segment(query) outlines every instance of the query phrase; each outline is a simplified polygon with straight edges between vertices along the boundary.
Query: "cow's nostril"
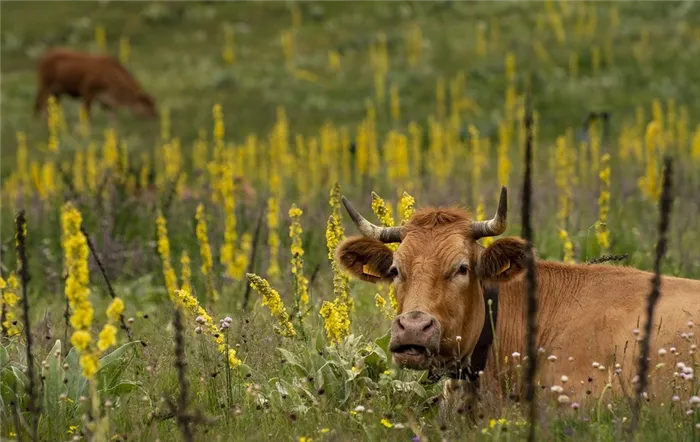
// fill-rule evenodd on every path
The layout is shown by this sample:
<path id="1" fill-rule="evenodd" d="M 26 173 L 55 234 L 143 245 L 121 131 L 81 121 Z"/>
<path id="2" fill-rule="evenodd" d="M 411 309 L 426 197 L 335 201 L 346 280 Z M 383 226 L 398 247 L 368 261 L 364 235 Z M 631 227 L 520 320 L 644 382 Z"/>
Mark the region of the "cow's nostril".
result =
<path id="1" fill-rule="evenodd" d="M 429 322 L 423 327 L 422 331 L 425 332 L 432 328 L 434 324 L 434 319 L 431 318 Z"/>
<path id="2" fill-rule="evenodd" d="M 399 329 L 404 330 L 405 330 L 405 328 L 401 321 L 401 318 L 397 318 L 396 321 L 399 328 Z"/>

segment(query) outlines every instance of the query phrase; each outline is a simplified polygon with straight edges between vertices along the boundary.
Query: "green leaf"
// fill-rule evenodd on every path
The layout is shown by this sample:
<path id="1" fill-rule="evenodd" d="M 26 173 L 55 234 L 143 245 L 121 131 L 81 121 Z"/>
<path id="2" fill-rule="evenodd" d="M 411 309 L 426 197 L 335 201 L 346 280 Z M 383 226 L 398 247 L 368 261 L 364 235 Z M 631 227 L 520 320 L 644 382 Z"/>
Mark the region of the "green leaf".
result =
<path id="1" fill-rule="evenodd" d="M 42 374 L 44 381 L 44 405 L 50 420 L 55 417 L 58 418 L 61 409 L 59 398 L 60 394 L 67 394 L 68 389 L 67 385 L 63 382 L 65 377 L 65 372 L 62 366 L 61 353 L 61 341 L 57 340 L 47 356 L 48 367 L 42 366 Z M 53 431 L 57 431 L 54 427 Z"/>
<path id="2" fill-rule="evenodd" d="M 74 403 L 78 403 L 80 396 L 87 396 L 87 392 L 88 384 L 86 379 L 82 376 L 82 372 L 79 363 L 79 358 L 77 350 L 73 346 L 64 360 L 64 361 L 68 366 L 68 370 L 65 374 L 66 379 L 67 395 Z"/>
<path id="3" fill-rule="evenodd" d="M 0 346 L 0 367 L 5 367 L 9 362 L 9 354 L 7 348 L 4 346 Z"/>
<path id="4" fill-rule="evenodd" d="M 133 341 L 127 343 L 116 349 L 112 352 L 100 359 L 100 367 L 95 374 L 98 384 L 98 391 L 109 391 L 115 388 L 121 381 L 121 376 L 133 358 L 126 356 L 126 351 L 131 347 L 141 342 L 139 341 Z"/>
<path id="5" fill-rule="evenodd" d="M 110 389 L 103 392 L 107 394 L 113 396 L 119 396 L 127 394 L 137 390 L 143 389 L 141 383 L 133 381 L 126 380 L 124 381 L 120 381 L 117 385 Z"/>
<path id="6" fill-rule="evenodd" d="M 286 362 L 288 364 L 292 366 L 298 372 L 299 376 L 303 376 L 306 377 L 308 374 L 306 369 L 302 366 L 297 357 L 287 350 L 282 348 L 278 348 L 278 352 L 279 351 Z"/>

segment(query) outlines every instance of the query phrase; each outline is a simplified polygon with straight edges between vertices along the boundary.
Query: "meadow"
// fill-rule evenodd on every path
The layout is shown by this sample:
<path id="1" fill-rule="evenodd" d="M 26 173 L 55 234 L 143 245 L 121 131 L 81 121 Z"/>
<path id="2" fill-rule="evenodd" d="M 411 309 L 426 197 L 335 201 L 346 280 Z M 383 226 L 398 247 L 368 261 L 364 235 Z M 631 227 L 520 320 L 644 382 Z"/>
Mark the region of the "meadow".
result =
<path id="1" fill-rule="evenodd" d="M 526 94 L 534 111 L 533 241 L 539 258 L 584 263 L 611 254 L 622 258 L 605 263 L 651 270 L 657 236 L 663 155 L 674 158 L 674 200 L 663 274 L 700 279 L 700 197 L 700 60 L 700 4 L 693 2 L 114 2 L 3 2 L 0 6 L 0 122 L 2 345 L 0 349 L 0 439 L 31 440 L 36 422 L 36 440 L 187 440 L 190 430 L 194 440 L 520 440 L 528 436 L 527 408 L 520 402 L 488 394 L 478 413 L 442 413 L 434 401 L 444 384 L 393 366 L 387 346 L 396 303 L 391 287 L 349 280 L 331 259 L 342 238 L 358 234 L 339 202 L 342 193 L 377 224 L 398 225 L 420 206 L 463 205 L 480 221 L 494 215 L 501 184 L 509 188 L 509 224 L 505 235 L 520 235 Z M 54 45 L 112 54 L 120 59 L 158 103 L 159 120 L 142 120 L 123 109 L 115 125 L 96 106 L 89 121 L 74 100 L 53 101 L 43 119 L 32 116 L 38 56 Z M 548 391 L 539 392 L 538 440 L 625 440 L 631 411 L 626 397 L 611 394 L 614 373 L 582 402 L 562 403 Z M 690 375 L 687 382 L 659 385 L 644 405 L 635 440 L 697 440 L 698 390 Z M 655 373 L 663 367 L 654 354 Z"/>

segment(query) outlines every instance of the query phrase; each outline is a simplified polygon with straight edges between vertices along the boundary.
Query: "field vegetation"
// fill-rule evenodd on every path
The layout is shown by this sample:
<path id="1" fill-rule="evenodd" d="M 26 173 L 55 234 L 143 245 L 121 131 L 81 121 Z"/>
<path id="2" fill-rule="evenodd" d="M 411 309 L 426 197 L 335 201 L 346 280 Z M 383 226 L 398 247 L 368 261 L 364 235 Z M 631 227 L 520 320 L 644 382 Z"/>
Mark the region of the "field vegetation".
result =
<path id="1" fill-rule="evenodd" d="M 460 204 L 470 208 L 476 220 L 493 216 L 501 185 L 509 186 L 509 235 L 520 235 L 526 95 L 534 111 L 533 241 L 539 258 L 583 263 L 608 255 L 622 255 L 613 264 L 652 269 L 656 241 L 664 154 L 674 159 L 674 200 L 663 274 L 700 279 L 700 82 L 700 5 L 693 2 L 73 2 L 1 2 L 1 258 L 0 437 L 4 440 L 348 440 L 518 440 L 526 437 L 529 425 L 523 403 L 488 392 L 476 413 L 457 408 L 445 412 L 435 403 L 445 381 L 430 382 L 426 373 L 403 371 L 392 364 L 387 345 L 396 303 L 391 287 L 350 281 L 332 259 L 339 241 L 357 233 L 339 204 L 341 193 L 384 225 L 399 225 L 419 207 Z M 89 121 L 73 99 L 52 100 L 45 117 L 32 117 L 38 56 L 54 45 L 109 53 L 120 59 L 158 103 L 160 120 L 148 122 L 122 110 L 116 125 L 97 107 Z M 697 440 L 700 399 L 693 376 L 695 340 L 691 322 L 684 332 L 689 347 L 651 356 L 650 390 L 635 437 L 639 440 Z M 626 438 L 631 414 L 627 396 L 612 393 L 616 367 L 600 367 L 601 374 L 583 398 L 563 398 L 558 389 L 539 390 L 539 440 L 617 440 Z M 634 331 L 630 330 L 631 353 L 638 351 Z M 557 355 L 564 376 L 566 353 Z"/>

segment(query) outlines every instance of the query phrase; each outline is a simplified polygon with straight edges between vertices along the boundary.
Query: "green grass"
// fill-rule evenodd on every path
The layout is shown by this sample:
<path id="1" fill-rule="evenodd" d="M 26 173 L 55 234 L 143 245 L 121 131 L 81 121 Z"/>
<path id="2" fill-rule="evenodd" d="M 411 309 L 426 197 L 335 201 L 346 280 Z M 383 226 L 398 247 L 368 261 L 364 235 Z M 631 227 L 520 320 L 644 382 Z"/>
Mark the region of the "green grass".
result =
<path id="1" fill-rule="evenodd" d="M 299 79 L 286 70 L 279 34 L 291 28 L 290 4 L 283 2 L 1 2 L 0 173 L 3 183 L 0 235 L 3 277 L 16 268 L 12 222 L 18 205 L 8 197 L 5 184 L 16 170 L 16 131 L 26 131 L 31 162 L 70 162 L 87 144 L 78 133 L 78 101 L 62 100 L 68 126 L 56 158 L 46 153 L 47 124 L 32 117 L 36 60 L 44 50 L 57 44 L 95 51 L 94 26 L 105 25 L 109 51 L 116 56 L 122 35 L 131 42 L 130 69 L 162 109 L 170 109 L 172 133 L 181 140 L 190 190 L 202 191 L 191 167 L 191 146 L 201 128 L 212 132 L 212 105 L 223 105 L 227 142 L 239 144 L 255 133 L 265 150 L 278 106 L 286 108 L 292 147 L 295 135 L 317 136 L 324 122 L 348 128 L 352 136 L 366 113 L 366 100 L 375 100 L 380 147 L 388 129 L 405 130 L 411 120 L 421 124 L 427 150 L 429 118 L 436 113 L 436 81 L 465 73 L 467 98 L 479 105 L 481 112 L 461 112 L 460 123 L 464 131 L 471 123 L 492 143 L 480 188 L 488 216 L 496 204 L 498 123 L 504 118 L 506 52 L 515 54 L 518 94 L 529 85 L 540 120 L 535 180 L 535 242 L 540 258 L 561 259 L 553 164 L 555 139 L 570 128 L 576 137 L 589 111 L 611 112 L 611 133 L 601 150 L 612 153 L 611 251 L 630 255 L 622 264 L 650 269 L 657 230 L 657 206 L 641 197 L 636 181 L 644 174 L 644 162 L 619 158 L 619 129 L 634 122 L 637 106 L 645 108 L 645 123 L 650 120 L 652 99 L 687 107 L 690 137 L 700 121 L 700 87 L 695 79 L 700 68 L 700 6 L 693 2 L 619 2 L 619 28 L 610 26 L 611 3 L 572 3 L 566 20 L 567 42 L 559 45 L 549 25 L 544 2 L 298 2 L 303 20 L 295 35 L 296 65 L 321 77 L 317 83 Z M 526 434 L 521 404 L 489 397 L 473 421 L 462 415 L 442 416 L 429 399 L 443 390 L 441 385 L 420 385 L 421 373 L 398 372 L 382 354 L 390 325 L 373 305 L 376 288 L 352 281 L 354 341 L 329 349 L 317 308 L 333 296 L 324 232 L 329 214 L 326 185 L 300 196 L 293 183 L 302 170 L 287 171 L 280 216 L 282 278 L 273 282 L 289 308 L 293 302 L 289 265 L 287 211 L 293 202 L 301 205 L 307 277 L 318 268 L 309 290 L 314 307 L 306 321 L 306 339 L 288 340 L 274 334 L 269 313 L 253 291 L 251 311 L 239 310 L 246 283 L 225 278 L 218 260 L 224 226 L 223 207 L 209 202 L 206 191 L 193 197 L 176 197 L 168 207 L 170 184 L 157 189 L 154 196 L 130 193 L 119 182 L 108 185 L 109 198 L 81 193 L 75 199 L 117 294 L 125 300 L 135 339 L 145 342 L 115 379 L 132 382 L 102 396 L 111 402 L 109 437 L 119 434 L 122 440 L 166 440 L 181 437 L 161 395 L 175 399 L 178 389 L 173 362 L 172 315 L 155 246 L 156 209 L 165 209 L 176 272 L 182 250 L 193 259 L 193 285 L 199 294 L 204 291 L 193 219 L 197 204 L 205 201 L 215 262 L 215 280 L 222 299 L 211 312 L 217 320 L 229 314 L 235 319 L 229 335 L 247 368 L 233 371 L 231 399 L 227 398 L 225 366 L 208 339 L 194 333 L 193 317 L 185 320 L 190 406 L 216 421 L 198 427 L 196 440 L 293 440 L 308 436 L 315 440 L 410 439 L 417 428 L 432 440 L 518 440 Z M 70 196 L 64 185 L 49 201 L 26 197 L 31 284 L 29 290 L 37 359 L 44 360 L 59 338 L 66 351 L 60 207 Z M 676 196 L 664 273 L 700 278 L 698 164 L 688 157 L 689 146 L 669 146 L 677 156 Z M 623 397 L 585 403 L 578 412 L 543 401 L 541 430 L 543 440 L 618 440 L 624 437 L 622 420 L 630 415 Z M 580 262 L 600 255 L 593 227 L 598 217 L 599 180 L 593 176 L 573 186 L 574 201 L 567 227 Z M 670 407 L 670 393 L 655 398 L 644 410 L 638 440 L 695 440 L 694 416 L 686 416 L 681 406 Z M 417 179 L 417 206 L 462 203 L 473 207 L 470 158 L 465 158 L 444 186 L 428 175 Z M 160 127 L 122 111 L 117 129 L 128 150 L 131 165 L 139 170 L 141 153 L 154 155 L 160 142 Z M 364 211 L 368 211 L 370 188 L 394 202 L 401 190 L 382 173 L 370 180 L 341 182 L 342 190 Z M 386 103 L 376 103 L 368 48 L 385 32 L 390 60 Z M 39 422 L 42 439 L 53 440 L 73 425 L 82 430 L 82 404 L 59 403 L 51 396 L 45 406 L 58 406 L 59 416 Z M 511 150 L 509 235 L 519 235 L 522 161 L 514 139 Z M 238 233 L 253 232 L 270 186 L 265 179 L 251 182 L 257 193 L 251 202 L 239 204 Z M 3 342 L 9 357 L 2 361 L 3 400 L 11 396 L 11 367 L 25 364 L 23 339 Z M 108 296 L 98 268 L 91 263 L 91 288 L 97 326 L 103 325 Z M 421 27 L 424 43 L 420 64 L 410 67 L 404 36 L 411 22 Z M 236 63 L 230 67 L 222 61 L 223 23 L 235 26 Z M 584 9 L 597 11 L 597 30 L 590 36 L 580 36 L 575 29 Z M 400 88 L 401 122 L 391 121 L 387 95 L 390 83 Z M 94 109 L 92 139 L 100 147 L 108 120 L 103 111 Z M 264 227 L 254 271 L 265 277 L 268 259 Z M 476 27 L 486 25 L 489 47 L 485 56 L 476 54 Z M 603 53 L 601 71 L 594 76 L 590 52 L 596 44 Z M 3 406 L 1 437 L 10 437 L 12 414 Z M 552 62 L 546 65 L 534 54 L 533 40 L 546 47 Z M 341 73 L 328 68 L 328 50 L 341 53 Z M 567 65 L 573 52 L 580 58 L 578 77 L 572 78 Z M 404 425 L 405 429 L 384 427 L 380 419 Z M 648 45 L 640 46 L 642 32 L 648 32 Z M 502 416 L 508 424 L 488 423 Z M 612 62 L 605 53 L 606 43 L 612 50 Z M 377 352 L 369 358 L 367 345 Z M 366 412 L 352 413 L 360 405 Z"/>

